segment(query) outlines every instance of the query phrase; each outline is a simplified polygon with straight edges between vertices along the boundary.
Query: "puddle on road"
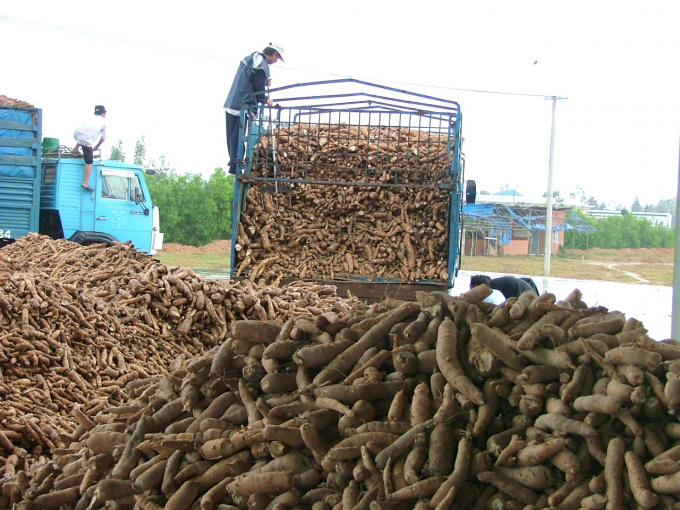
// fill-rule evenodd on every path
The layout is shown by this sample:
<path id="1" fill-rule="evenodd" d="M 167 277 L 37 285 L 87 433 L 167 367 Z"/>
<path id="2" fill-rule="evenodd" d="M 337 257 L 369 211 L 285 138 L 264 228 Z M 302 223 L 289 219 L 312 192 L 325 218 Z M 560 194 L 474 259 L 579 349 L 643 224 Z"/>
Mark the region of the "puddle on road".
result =
<path id="1" fill-rule="evenodd" d="M 230 271 L 229 269 L 216 269 L 196 268 L 192 268 L 195 273 L 203 275 L 206 279 L 225 280 L 229 279 L 229 275 Z"/>

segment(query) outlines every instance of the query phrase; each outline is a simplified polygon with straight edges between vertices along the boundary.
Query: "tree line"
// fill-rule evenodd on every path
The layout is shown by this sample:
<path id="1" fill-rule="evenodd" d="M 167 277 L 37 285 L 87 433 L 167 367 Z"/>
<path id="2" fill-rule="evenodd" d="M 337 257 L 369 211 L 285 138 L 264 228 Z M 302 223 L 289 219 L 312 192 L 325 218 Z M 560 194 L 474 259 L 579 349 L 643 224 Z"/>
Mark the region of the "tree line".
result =
<path id="1" fill-rule="evenodd" d="M 660 224 L 654 224 L 647 219 L 635 216 L 624 210 L 621 215 L 602 218 L 594 218 L 582 213 L 577 213 L 582 219 L 595 229 L 590 232 L 571 230 L 565 231 L 564 242 L 564 248 L 588 249 L 593 248 L 616 249 L 628 248 L 632 249 L 643 248 L 674 248 L 675 233 L 673 228 L 666 227 Z"/>

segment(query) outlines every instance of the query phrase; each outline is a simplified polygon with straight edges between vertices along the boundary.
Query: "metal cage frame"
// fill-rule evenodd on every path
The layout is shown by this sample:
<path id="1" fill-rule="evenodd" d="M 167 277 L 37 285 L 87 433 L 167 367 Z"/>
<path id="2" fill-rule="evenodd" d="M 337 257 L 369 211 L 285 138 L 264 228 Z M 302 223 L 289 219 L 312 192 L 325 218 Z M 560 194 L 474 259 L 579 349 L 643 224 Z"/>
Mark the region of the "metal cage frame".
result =
<path id="1" fill-rule="evenodd" d="M 232 246 L 230 276 L 234 279 L 237 262 L 236 246 L 238 237 L 238 226 L 247 190 L 251 185 L 266 186 L 270 192 L 279 193 L 299 184 L 352 186 L 385 188 L 400 187 L 447 190 L 449 196 L 447 281 L 435 280 L 424 280 L 419 283 L 437 285 L 441 288 L 451 289 L 460 264 L 463 201 L 464 197 L 464 158 L 462 152 L 462 113 L 457 102 L 354 79 L 349 78 L 296 84 L 273 89 L 268 93 L 278 95 L 276 107 L 253 106 L 248 104 L 249 97 L 245 97 L 240 114 L 239 145 L 232 220 Z M 288 172 L 279 169 L 273 132 L 296 126 L 344 126 L 359 128 L 386 128 L 389 137 L 390 130 L 411 129 L 415 132 L 440 135 L 446 140 L 445 171 L 438 180 L 428 181 L 428 176 L 408 167 L 408 162 L 401 161 L 405 169 L 393 170 L 387 183 L 375 178 L 386 169 L 377 165 L 371 168 L 366 157 L 363 169 L 356 166 L 331 168 L 331 177 L 337 169 L 338 179 L 329 178 L 327 172 L 321 179 L 306 167 L 292 165 Z M 263 165 L 258 150 L 258 142 L 270 135 L 271 139 L 269 151 L 259 151 L 272 158 Z M 350 279 L 358 283 L 367 281 L 400 285 L 408 284 L 397 279 L 377 279 L 356 276 Z M 303 89 L 323 89 L 321 94 L 301 95 L 296 92 Z M 359 86 L 369 90 L 347 91 L 340 89 Z M 380 157 L 390 162 L 389 147 Z M 378 134 L 377 143 L 383 143 Z M 283 92 L 295 92 L 286 96 Z"/>

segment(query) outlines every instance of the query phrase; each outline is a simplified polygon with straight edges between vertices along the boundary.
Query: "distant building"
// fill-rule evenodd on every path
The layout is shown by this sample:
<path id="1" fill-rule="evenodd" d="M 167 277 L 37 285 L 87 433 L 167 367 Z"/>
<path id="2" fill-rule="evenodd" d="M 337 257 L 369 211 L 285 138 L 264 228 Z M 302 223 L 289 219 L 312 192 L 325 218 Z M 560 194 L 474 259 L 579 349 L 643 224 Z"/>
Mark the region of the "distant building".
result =
<path id="1" fill-rule="evenodd" d="M 469 256 L 482 255 L 543 255 L 545 251 L 546 219 L 547 209 L 545 205 L 530 205 L 523 203 L 514 205 L 490 201 L 486 203 L 466 204 L 463 208 L 465 230 L 464 245 L 464 254 Z M 552 240 L 550 250 L 552 254 L 558 253 L 560 246 L 564 244 L 564 234 L 566 230 L 590 231 L 594 229 L 572 212 L 570 207 L 559 207 L 553 207 L 552 222 Z"/>
<path id="2" fill-rule="evenodd" d="M 671 213 L 642 212 L 628 212 L 637 217 L 648 219 L 652 223 L 662 225 L 670 228 L 672 223 L 671 220 Z M 614 216 L 619 216 L 623 213 L 619 211 L 597 210 L 588 210 L 587 214 L 596 218 L 604 218 Z"/>

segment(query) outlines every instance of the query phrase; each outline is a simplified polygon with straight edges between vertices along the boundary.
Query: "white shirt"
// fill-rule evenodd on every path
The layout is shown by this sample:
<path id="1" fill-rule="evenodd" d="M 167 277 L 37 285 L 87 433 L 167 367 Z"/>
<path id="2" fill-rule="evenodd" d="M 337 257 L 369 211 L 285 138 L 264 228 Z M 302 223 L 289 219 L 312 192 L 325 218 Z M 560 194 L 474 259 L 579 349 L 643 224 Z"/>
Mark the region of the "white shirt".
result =
<path id="1" fill-rule="evenodd" d="M 84 122 L 75 130 L 73 135 L 76 141 L 82 146 L 93 147 L 96 143 L 100 135 L 102 139 L 106 139 L 106 121 L 104 117 L 100 115 L 94 115 L 94 117 Z"/>
<path id="2" fill-rule="evenodd" d="M 503 303 L 506 299 L 502 292 L 498 290 L 494 289 L 493 290 L 492 294 L 483 300 L 485 302 L 497 305 Z"/>

